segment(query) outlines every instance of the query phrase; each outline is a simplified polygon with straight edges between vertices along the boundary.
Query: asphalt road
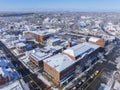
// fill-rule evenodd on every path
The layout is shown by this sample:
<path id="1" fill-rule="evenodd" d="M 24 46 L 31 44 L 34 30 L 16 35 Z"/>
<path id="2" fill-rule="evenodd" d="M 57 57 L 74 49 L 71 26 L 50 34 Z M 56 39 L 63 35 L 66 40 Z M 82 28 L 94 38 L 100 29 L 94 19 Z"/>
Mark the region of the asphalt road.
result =
<path id="1" fill-rule="evenodd" d="M 99 87 L 101 83 L 105 83 L 106 81 L 106 80 L 102 78 L 102 74 L 105 73 L 110 73 L 114 71 L 115 69 L 116 71 L 116 66 L 114 62 L 115 58 L 114 56 L 116 56 L 114 54 L 116 53 L 113 52 L 111 53 L 106 57 L 106 61 L 103 61 L 103 63 L 99 63 L 94 66 L 93 70 L 89 71 L 89 74 L 87 75 L 91 75 L 91 74 L 95 72 L 93 71 L 99 70 L 100 72 L 101 73 L 97 76 L 96 77 L 93 81 L 89 83 L 89 85 L 83 90 L 98 90 Z"/>
<path id="2" fill-rule="evenodd" d="M 105 60 L 102 60 L 102 63 L 98 62 L 98 63 L 94 65 L 95 66 L 91 68 L 87 73 L 87 75 L 85 75 L 86 79 L 83 83 L 79 85 L 78 83 L 82 82 L 81 81 L 80 79 L 75 86 L 76 87 L 78 88 L 75 90 L 98 90 L 99 86 L 100 88 L 101 83 L 106 83 L 107 81 L 105 80 L 107 79 L 102 76 L 104 75 L 105 73 L 108 78 L 110 75 L 107 76 L 108 72 L 109 74 L 112 73 L 115 69 L 116 71 L 116 62 L 115 64 L 116 52 L 115 51 L 119 50 L 117 46 L 119 46 L 120 43 L 117 43 L 119 44 L 115 46 L 115 47 L 109 55 L 105 57 Z M 97 75 L 92 78 L 89 78 L 96 72 L 94 71 L 99 71 L 98 75 Z"/>
<path id="3" fill-rule="evenodd" d="M 10 59 L 12 63 L 18 72 L 25 82 L 26 83 L 28 83 L 31 90 L 45 90 L 46 86 L 42 81 L 37 78 L 37 75 L 33 74 L 29 71 L 30 70 L 26 68 L 18 59 L 12 52 L 11 54 L 11 52 L 0 40 L 0 49 L 4 51 L 6 55 L 10 57 L 12 59 Z"/>
<path id="4" fill-rule="evenodd" d="M 105 61 L 101 64 L 99 63 L 95 65 L 93 70 L 89 72 L 91 73 L 87 74 L 90 75 L 96 71 L 97 70 L 101 71 L 99 72 L 101 73 L 97 75 L 93 81 L 89 83 L 89 85 L 83 90 L 98 90 L 99 87 L 101 83 L 105 83 L 105 80 L 101 77 L 103 73 L 110 72 L 116 70 L 115 64 L 114 66 L 113 64 L 108 62 L 109 61 L 105 62 Z"/>

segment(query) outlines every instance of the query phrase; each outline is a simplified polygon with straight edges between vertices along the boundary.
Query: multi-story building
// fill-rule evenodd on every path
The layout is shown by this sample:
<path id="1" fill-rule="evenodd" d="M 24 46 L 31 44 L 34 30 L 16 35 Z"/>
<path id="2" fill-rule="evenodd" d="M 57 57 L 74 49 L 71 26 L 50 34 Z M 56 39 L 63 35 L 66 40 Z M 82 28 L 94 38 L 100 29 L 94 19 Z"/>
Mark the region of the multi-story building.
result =
<path id="1" fill-rule="evenodd" d="M 43 66 L 43 60 L 51 56 L 59 53 L 60 52 L 62 52 L 62 47 L 58 46 L 52 47 L 52 48 L 48 46 L 49 47 L 40 48 L 42 49 L 38 48 L 37 51 L 33 52 L 29 54 L 29 58 L 32 62 L 38 66 L 44 67 Z"/>
<path id="2" fill-rule="evenodd" d="M 67 49 L 62 52 L 64 54 L 69 56 L 72 60 L 76 61 L 76 67 L 78 67 L 79 66 L 81 70 L 82 70 L 90 65 L 95 62 L 96 59 L 99 51 L 100 50 L 100 46 L 90 43 L 85 42 L 81 44 L 79 44 L 77 45 Z"/>
<path id="3" fill-rule="evenodd" d="M 74 65 L 75 62 L 68 56 L 60 53 L 58 54 L 57 54 L 51 57 L 46 59 L 42 62 L 44 62 L 44 71 L 48 73 L 51 77 L 51 80 L 52 78 L 54 82 L 58 84 L 63 84 L 65 82 L 74 75 L 75 66 Z"/>
<path id="4" fill-rule="evenodd" d="M 26 31 L 24 32 L 24 36 L 29 36 L 29 38 L 33 38 L 36 39 L 36 41 L 38 41 L 38 42 L 43 42 L 46 41 L 50 37 L 51 33 L 48 32 L 47 31 Z M 25 37 L 28 38 L 28 37 Z M 31 36 L 31 37 L 30 36 Z"/>
<path id="5" fill-rule="evenodd" d="M 29 58 L 32 62 L 38 66 L 43 67 L 43 60 L 51 56 L 53 54 L 44 53 L 40 51 L 36 51 L 38 52 L 34 52 L 29 54 Z"/>
<path id="6" fill-rule="evenodd" d="M 100 46 L 102 48 L 104 48 L 105 44 L 105 42 L 102 38 L 92 37 L 89 39 L 89 42 Z"/>
<path id="7" fill-rule="evenodd" d="M 49 39 L 48 41 L 48 45 L 53 46 L 60 45 L 61 44 L 61 40 L 59 39 Z"/>
<path id="8" fill-rule="evenodd" d="M 20 42 L 21 43 L 17 43 L 16 45 L 16 49 L 20 52 L 24 52 L 26 49 L 26 45 L 25 44 Z"/>
<path id="9" fill-rule="evenodd" d="M 78 66 L 80 71 L 81 70 L 82 70 L 86 68 L 92 64 L 95 60 L 96 58 L 100 47 L 97 45 L 85 42 L 86 43 L 79 44 L 75 46 L 71 47 L 70 47 L 62 52 L 63 53 L 57 54 L 51 57 L 44 60 L 44 71 L 47 72 L 56 83 L 63 84 L 63 83 L 68 81 L 75 73 L 75 68 L 76 70 Z"/>
<path id="10" fill-rule="evenodd" d="M 69 42 L 65 40 L 62 40 L 58 38 L 53 38 L 51 39 L 52 38 L 48 39 L 47 44 L 52 47 L 58 46 L 67 47 L 69 46 Z"/>

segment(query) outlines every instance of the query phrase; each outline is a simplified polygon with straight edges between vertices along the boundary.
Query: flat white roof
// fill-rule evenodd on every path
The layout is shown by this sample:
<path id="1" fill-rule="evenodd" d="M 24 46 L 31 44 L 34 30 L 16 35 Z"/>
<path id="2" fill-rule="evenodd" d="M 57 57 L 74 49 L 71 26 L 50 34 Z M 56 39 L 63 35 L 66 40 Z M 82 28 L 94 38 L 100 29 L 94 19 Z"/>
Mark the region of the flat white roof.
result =
<path id="1" fill-rule="evenodd" d="M 38 52 L 32 53 L 30 53 L 30 57 L 31 56 L 34 58 L 36 59 L 34 60 L 41 61 L 48 57 L 52 55 L 52 54 L 43 53 L 39 51 Z"/>
<path id="2" fill-rule="evenodd" d="M 70 66 L 74 64 L 75 61 L 71 60 L 71 58 L 70 58 L 66 55 L 60 53 L 58 54 L 57 54 L 51 57 L 44 60 L 45 64 L 46 63 L 53 68 L 57 70 L 56 71 L 60 72 L 64 70 Z"/>
<path id="3" fill-rule="evenodd" d="M 77 55 L 81 55 L 89 50 L 92 50 L 93 51 L 99 48 L 99 45 L 92 44 L 87 42 L 84 42 L 84 43 L 76 45 L 63 51 L 64 52 L 74 57 L 79 56 Z"/>
<path id="4" fill-rule="evenodd" d="M 20 47 L 24 47 L 27 46 L 23 43 L 17 43 L 16 46 Z"/>
<path id="5" fill-rule="evenodd" d="M 41 49 L 41 50 L 45 52 L 51 51 L 52 52 L 62 49 L 62 48 L 63 47 L 59 46 L 50 47 L 52 46 L 47 46 Z"/>
<path id="6" fill-rule="evenodd" d="M 24 31 L 26 32 L 30 32 L 35 34 L 44 36 L 47 35 L 52 34 L 50 32 L 46 31 Z"/>
<path id="7" fill-rule="evenodd" d="M 60 41 L 61 40 L 57 38 L 55 39 L 49 39 L 49 41 L 53 43 L 54 42 Z"/>
<path id="8" fill-rule="evenodd" d="M 60 46 L 55 46 L 51 49 L 55 50 L 59 50 L 63 48 Z"/>
<path id="9" fill-rule="evenodd" d="M 94 37 L 90 37 L 89 41 L 93 42 L 97 42 L 100 38 Z"/>
<path id="10" fill-rule="evenodd" d="M 5 35 L 6 40 L 7 39 L 11 38 L 15 38 L 17 36 L 13 35 Z"/>

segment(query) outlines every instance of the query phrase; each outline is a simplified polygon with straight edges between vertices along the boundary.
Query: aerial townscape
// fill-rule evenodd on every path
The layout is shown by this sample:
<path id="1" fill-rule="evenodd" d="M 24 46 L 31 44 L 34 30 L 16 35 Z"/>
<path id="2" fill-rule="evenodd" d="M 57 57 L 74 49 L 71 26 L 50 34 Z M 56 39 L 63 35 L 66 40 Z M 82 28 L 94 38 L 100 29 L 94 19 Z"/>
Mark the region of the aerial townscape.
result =
<path id="1" fill-rule="evenodd" d="M 41 12 L 37 13 L 6 13 L 1 14 L 0 19 L 0 88 L 3 90 L 15 90 L 74 90 L 96 90 L 101 88 L 105 88 L 104 90 L 119 90 L 120 88 L 120 45 L 120 25 L 118 16 L 120 16 L 120 14 L 116 13 L 102 13 L 68 12 L 60 12 L 62 13 L 56 12 Z M 17 89 L 10 89 L 15 88 Z"/>
<path id="2" fill-rule="evenodd" d="M 52 11 L 50 10 L 46 11 L 42 10 L 40 11 L 35 11 L 5 12 L 1 11 L 0 14 L 0 90 L 120 90 L 120 12 L 84 12 L 77 10 L 58 10 Z"/>

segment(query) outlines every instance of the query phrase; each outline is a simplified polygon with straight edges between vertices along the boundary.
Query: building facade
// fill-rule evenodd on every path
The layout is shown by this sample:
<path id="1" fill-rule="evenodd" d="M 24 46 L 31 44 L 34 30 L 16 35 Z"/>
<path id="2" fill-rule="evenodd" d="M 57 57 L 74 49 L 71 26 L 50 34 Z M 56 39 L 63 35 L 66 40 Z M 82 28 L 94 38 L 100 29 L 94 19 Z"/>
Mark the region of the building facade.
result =
<path id="1" fill-rule="evenodd" d="M 75 46 L 71 47 L 70 47 L 62 52 L 44 60 L 43 62 L 44 66 L 44 70 L 51 78 L 56 83 L 61 85 L 65 83 L 66 82 L 68 82 L 70 78 L 72 78 L 75 74 L 75 70 L 78 68 L 82 71 L 89 67 L 94 61 L 95 63 L 100 47 L 100 46 L 93 44 L 85 42 L 86 43 L 79 44 Z"/>
<path id="2" fill-rule="evenodd" d="M 45 61 L 44 59 L 44 71 L 47 72 L 48 76 L 49 74 L 51 78 L 56 84 L 60 84 L 61 85 L 71 78 L 74 74 L 75 66 L 74 65 L 74 61 L 72 60 L 67 56 L 60 53 L 58 54 L 46 59 Z"/>

